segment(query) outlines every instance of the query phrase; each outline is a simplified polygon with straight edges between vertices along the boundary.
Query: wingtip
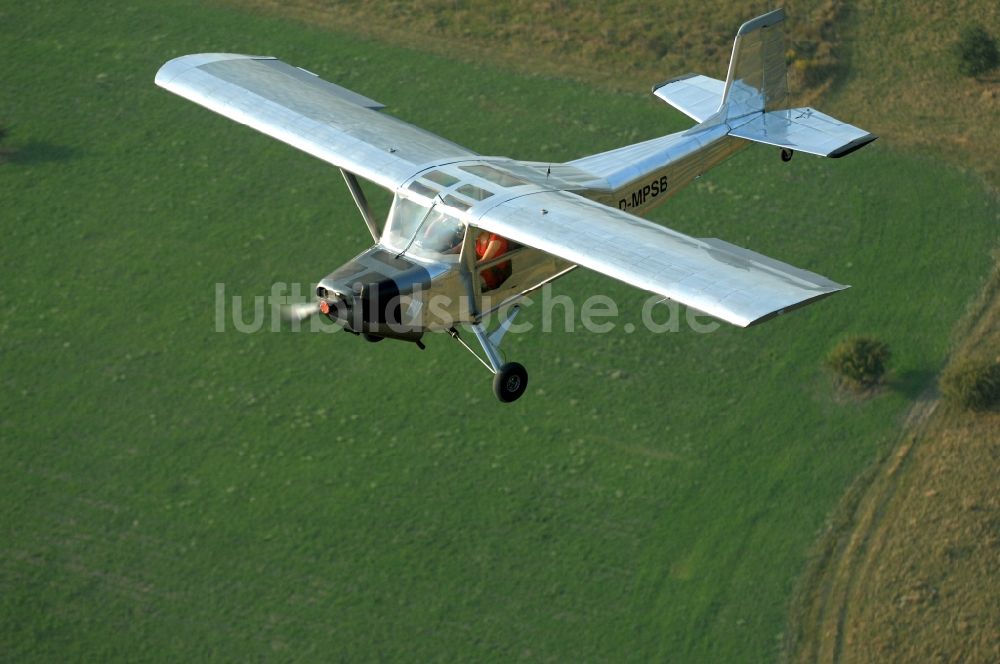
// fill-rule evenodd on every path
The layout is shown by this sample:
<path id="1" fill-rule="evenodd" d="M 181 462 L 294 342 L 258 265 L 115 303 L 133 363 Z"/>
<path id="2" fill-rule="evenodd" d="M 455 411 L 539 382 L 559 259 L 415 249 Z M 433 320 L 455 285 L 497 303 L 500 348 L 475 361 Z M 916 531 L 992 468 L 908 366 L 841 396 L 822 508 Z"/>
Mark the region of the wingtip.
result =
<path id="1" fill-rule="evenodd" d="M 669 84 L 692 78 L 698 76 L 699 74 L 692 72 L 690 72 L 661 82 L 653 85 L 651 91 L 654 93 L 661 88 Z"/>
<path id="2" fill-rule="evenodd" d="M 849 288 L 850 286 L 837 284 L 838 288 L 829 290 L 812 297 L 796 302 L 790 305 L 764 315 L 752 320 L 742 327 L 752 327 L 813 303 Z"/>
<path id="3" fill-rule="evenodd" d="M 164 63 L 158 70 L 154 79 L 157 86 L 167 88 L 172 80 L 187 71 L 210 63 L 227 60 L 245 59 L 264 60 L 274 60 L 273 56 L 258 56 L 229 53 L 199 53 L 179 56 Z"/>
<path id="4" fill-rule="evenodd" d="M 876 140 L 878 136 L 869 133 L 845 145 L 838 148 L 826 156 L 834 159 L 843 157 L 862 148 Z"/>

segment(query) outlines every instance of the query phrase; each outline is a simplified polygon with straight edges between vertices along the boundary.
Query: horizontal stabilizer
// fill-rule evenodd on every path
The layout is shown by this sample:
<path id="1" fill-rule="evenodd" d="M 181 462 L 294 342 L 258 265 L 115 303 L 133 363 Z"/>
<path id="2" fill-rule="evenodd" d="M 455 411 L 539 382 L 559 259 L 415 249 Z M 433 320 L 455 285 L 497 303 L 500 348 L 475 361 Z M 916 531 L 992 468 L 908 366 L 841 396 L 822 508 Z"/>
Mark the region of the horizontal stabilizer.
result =
<path id="1" fill-rule="evenodd" d="M 698 122 L 703 122 L 720 109 L 725 87 L 725 82 L 698 74 L 691 73 L 659 84 L 653 88 L 653 94 Z"/>
<path id="2" fill-rule="evenodd" d="M 731 130 L 729 135 L 757 142 L 817 155 L 835 158 L 848 154 L 875 140 L 877 136 L 811 108 L 795 108 L 756 114 L 747 122 Z"/>

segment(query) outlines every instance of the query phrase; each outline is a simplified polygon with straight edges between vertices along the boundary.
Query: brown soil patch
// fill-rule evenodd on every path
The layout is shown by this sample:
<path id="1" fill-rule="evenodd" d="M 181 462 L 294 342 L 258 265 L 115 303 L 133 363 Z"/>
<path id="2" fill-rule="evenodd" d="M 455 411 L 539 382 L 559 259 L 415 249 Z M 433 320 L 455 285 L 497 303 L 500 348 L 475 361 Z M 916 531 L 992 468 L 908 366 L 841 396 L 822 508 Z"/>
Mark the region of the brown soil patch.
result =
<path id="1" fill-rule="evenodd" d="M 1000 662 L 1000 475 L 1000 412 L 972 414 L 943 404 L 932 390 L 917 401 L 904 427 L 904 435 L 894 451 L 856 480 L 821 538 L 791 606 L 785 659 L 795 662 Z M 1000 272 L 998 268 L 959 330 L 964 340 L 952 357 L 1000 356 Z"/>

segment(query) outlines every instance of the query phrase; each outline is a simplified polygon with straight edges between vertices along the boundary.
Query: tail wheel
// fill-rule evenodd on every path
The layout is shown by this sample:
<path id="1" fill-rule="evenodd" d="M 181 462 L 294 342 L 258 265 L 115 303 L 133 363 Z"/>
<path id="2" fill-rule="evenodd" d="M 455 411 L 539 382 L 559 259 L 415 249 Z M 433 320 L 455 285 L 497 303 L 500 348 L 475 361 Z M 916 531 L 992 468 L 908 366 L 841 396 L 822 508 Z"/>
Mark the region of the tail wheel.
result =
<path id="1" fill-rule="evenodd" d="M 780 157 L 782 162 L 789 162 L 792 158 L 794 154 L 794 150 L 787 148 L 782 148 L 780 152 Z"/>
<path id="2" fill-rule="evenodd" d="M 493 382 L 493 390 L 499 401 L 507 403 L 515 401 L 525 393 L 528 382 L 527 370 L 520 364 L 512 361 L 501 366 L 499 372 L 495 374 Z"/>

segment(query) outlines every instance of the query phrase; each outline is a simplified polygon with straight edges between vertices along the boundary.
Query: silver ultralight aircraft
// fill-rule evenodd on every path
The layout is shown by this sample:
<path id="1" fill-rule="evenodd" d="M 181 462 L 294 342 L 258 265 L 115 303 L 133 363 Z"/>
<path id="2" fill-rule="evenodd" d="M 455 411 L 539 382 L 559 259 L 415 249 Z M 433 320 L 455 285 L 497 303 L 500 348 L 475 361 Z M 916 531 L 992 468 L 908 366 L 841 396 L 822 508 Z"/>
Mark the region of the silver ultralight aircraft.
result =
<path id="1" fill-rule="evenodd" d="M 386 338 L 410 341 L 423 348 L 422 337 L 428 331 L 447 331 L 494 373 L 493 390 L 501 402 L 515 401 L 527 388 L 527 373 L 520 363 L 505 361 L 498 346 L 517 312 L 519 299 L 581 265 L 741 327 L 753 325 L 846 288 L 821 276 L 713 238 L 692 238 L 639 217 L 752 141 L 778 147 L 785 162 L 797 151 L 837 158 L 863 147 L 877 137 L 811 108 L 786 108 L 786 61 L 780 8 L 746 23 L 737 32 L 726 81 L 690 73 L 655 86 L 652 93 L 699 123 L 687 130 L 564 163 L 529 162 L 484 156 L 379 111 L 384 105 L 273 58 L 230 54 L 194 54 L 172 59 L 155 76 L 157 85 L 338 166 L 376 244 L 318 282 L 315 302 L 298 306 L 296 318 L 320 314 L 373 342 Z M 359 183 L 359 177 L 391 190 L 395 198 L 381 230 Z M 459 325 L 472 330 L 485 359 L 459 336 Z M 486 318 L 496 311 L 500 322 L 491 333 Z"/>

